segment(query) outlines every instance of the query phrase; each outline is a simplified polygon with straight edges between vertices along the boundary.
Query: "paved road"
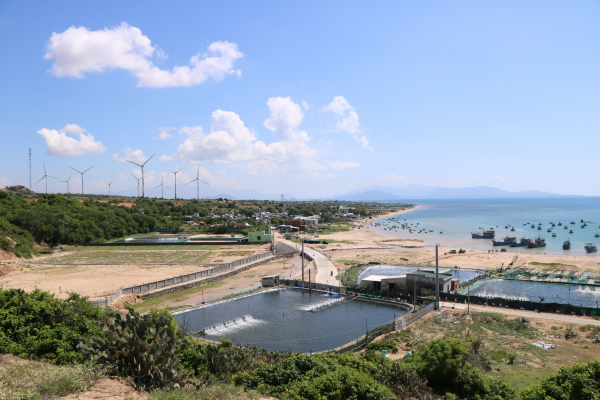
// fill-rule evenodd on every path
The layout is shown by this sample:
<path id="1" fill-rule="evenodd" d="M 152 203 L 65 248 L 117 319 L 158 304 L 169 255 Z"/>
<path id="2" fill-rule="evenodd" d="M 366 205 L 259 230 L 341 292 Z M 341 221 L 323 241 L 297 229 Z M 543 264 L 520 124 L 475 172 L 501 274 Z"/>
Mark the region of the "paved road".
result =
<path id="1" fill-rule="evenodd" d="M 469 310 L 481 312 L 490 312 L 525 317 L 545 319 L 557 321 L 581 324 L 591 324 L 600 326 L 600 321 L 595 319 L 576 316 L 565 315 L 546 313 L 538 313 L 531 311 L 519 310 L 496 307 L 484 307 L 477 305 L 478 306 L 471 305 Z M 467 309 L 467 304 L 448 302 L 440 302 L 440 306 L 444 308 L 451 308 L 455 306 L 456 309 Z"/>
<path id="2" fill-rule="evenodd" d="M 310 248 L 305 244 L 304 252 L 313 258 L 315 262 L 317 271 L 315 282 L 335 286 L 339 286 L 339 281 L 335 278 L 337 274 L 337 270 L 333 262 L 328 259 L 327 257 L 315 250 Z M 275 239 L 280 243 L 283 243 L 296 249 L 301 250 L 301 244 L 294 243 L 290 241 L 286 240 L 280 236 Z M 306 274 L 304 279 L 308 280 L 308 276 Z"/>

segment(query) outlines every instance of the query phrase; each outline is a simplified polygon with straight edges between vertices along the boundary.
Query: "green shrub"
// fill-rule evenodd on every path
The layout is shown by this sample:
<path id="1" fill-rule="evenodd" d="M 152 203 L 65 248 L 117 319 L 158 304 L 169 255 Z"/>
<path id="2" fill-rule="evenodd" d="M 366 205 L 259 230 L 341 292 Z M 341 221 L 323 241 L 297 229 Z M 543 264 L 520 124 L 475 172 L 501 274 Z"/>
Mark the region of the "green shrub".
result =
<path id="1" fill-rule="evenodd" d="M 396 343 L 391 340 L 383 340 L 381 341 L 373 342 L 369 343 L 366 347 L 366 350 L 378 351 L 387 350 L 394 354 L 398 353 L 398 348 L 396 344 Z"/>
<path id="2" fill-rule="evenodd" d="M 600 361 L 591 361 L 586 364 L 576 364 L 571 368 L 561 367 L 558 373 L 552 375 L 548 378 L 521 391 L 520 396 L 520 400 L 595 400 L 600 398 Z"/>
<path id="3" fill-rule="evenodd" d="M 95 307 L 89 302 L 73 293 L 67 300 L 56 299 L 51 294 L 37 290 L 27 293 L 20 289 L 0 290 L 0 353 L 10 353 L 18 356 L 43 360 L 59 364 L 80 363 L 85 359 L 76 348 L 81 338 L 91 339 L 102 335 L 101 330 L 95 323 L 105 314 L 102 310 Z"/>
<path id="4" fill-rule="evenodd" d="M 132 377 L 134 385 L 139 388 L 153 388 L 170 387 L 177 383 L 181 385 L 186 384 L 178 374 L 176 350 L 182 347 L 182 340 L 177 335 L 173 319 L 163 314 L 148 314 L 142 316 L 129 308 L 129 313 L 122 317 L 120 313 L 113 312 L 106 316 L 102 322 L 102 330 L 105 338 L 96 338 L 92 340 L 83 340 L 80 347 L 84 355 L 99 364 L 112 366 L 120 376 Z"/>

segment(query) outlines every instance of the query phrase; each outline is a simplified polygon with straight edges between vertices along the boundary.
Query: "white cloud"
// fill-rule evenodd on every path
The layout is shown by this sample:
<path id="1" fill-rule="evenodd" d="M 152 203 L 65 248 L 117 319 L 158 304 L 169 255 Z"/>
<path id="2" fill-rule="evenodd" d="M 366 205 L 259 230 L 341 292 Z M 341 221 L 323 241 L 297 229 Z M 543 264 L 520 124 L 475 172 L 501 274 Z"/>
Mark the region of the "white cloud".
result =
<path id="1" fill-rule="evenodd" d="M 119 157 L 119 154 L 114 154 L 111 158 L 120 162 L 125 163 L 129 160 L 140 164 L 145 162 L 149 157 L 147 157 L 143 154 L 143 150 L 136 149 L 136 150 L 129 148 L 131 147 L 127 147 L 123 149 L 124 154 L 125 153 L 123 157 Z"/>
<path id="2" fill-rule="evenodd" d="M 225 41 L 214 42 L 209 45 L 206 52 L 197 54 L 190 59 L 189 66 L 176 66 L 171 70 L 163 70 L 155 66 L 150 58 L 154 56 L 162 59 L 166 58 L 164 52 L 152 45 L 151 40 L 138 29 L 123 22 L 119 26 L 92 31 L 84 27 L 71 27 L 61 33 L 54 32 L 47 43 L 44 58 L 48 60 L 55 60 L 51 68 L 52 74 L 59 77 L 72 77 L 83 78 L 87 72 L 102 72 L 113 69 L 126 69 L 137 77 L 139 87 L 161 87 L 190 86 L 202 83 L 209 79 L 220 81 L 227 75 L 241 75 L 241 71 L 234 68 L 234 62 L 243 56 L 236 44 Z"/>
<path id="3" fill-rule="evenodd" d="M 373 148 L 369 145 L 369 141 L 367 139 L 365 135 L 361 136 L 353 135 L 354 139 L 360 143 L 361 143 L 361 147 L 362 147 L 368 150 L 373 151 Z"/>
<path id="4" fill-rule="evenodd" d="M 330 163 L 329 168 L 332 169 L 344 169 L 358 167 L 360 166 L 360 164 L 356 162 L 342 161 L 335 161 Z"/>
<path id="5" fill-rule="evenodd" d="M 254 170 L 251 171 L 250 172 L 249 170 L 248 175 L 252 177 L 256 177 L 258 174 L 258 172 Z"/>
<path id="6" fill-rule="evenodd" d="M 337 129 L 343 131 L 353 134 L 353 138 L 360 143 L 362 147 L 368 150 L 373 151 L 365 135 L 359 136 L 358 134 L 360 131 L 359 117 L 354 107 L 350 105 L 346 99 L 342 96 L 335 96 L 331 103 L 324 107 L 321 111 L 334 113 L 338 118 L 336 124 Z"/>
<path id="7" fill-rule="evenodd" d="M 0 185 L 5 185 L 7 186 L 12 184 L 13 182 L 7 178 L 5 177 L 1 177 L 0 180 Z"/>
<path id="8" fill-rule="evenodd" d="M 165 140 L 174 136 L 170 133 L 169 132 L 176 129 L 176 127 L 165 127 L 163 128 L 159 128 L 160 132 L 158 136 L 159 137 L 155 137 L 152 139 L 159 140 Z"/>
<path id="9" fill-rule="evenodd" d="M 301 100 L 301 102 L 302 106 L 305 111 L 309 110 L 311 107 L 309 103 L 305 100 Z"/>
<path id="10" fill-rule="evenodd" d="M 178 155 L 176 154 L 174 154 L 170 156 L 166 155 L 162 155 L 159 157 L 160 161 L 166 162 L 167 161 L 172 161 L 178 158 Z"/>
<path id="11" fill-rule="evenodd" d="M 281 139 L 293 141 L 305 141 L 309 140 L 309 135 L 305 132 L 297 129 L 303 119 L 303 115 L 299 105 L 293 102 L 290 97 L 283 98 L 281 97 L 271 97 L 267 103 L 272 116 L 264 121 L 264 126 L 273 132 L 275 136 Z"/>
<path id="12" fill-rule="evenodd" d="M 179 131 L 187 136 L 178 149 L 178 156 L 188 162 L 204 162 L 227 163 L 237 167 L 253 170 L 259 169 L 271 173 L 280 171 L 291 170 L 322 169 L 313 159 L 320 153 L 305 142 L 309 139 L 308 134 L 298 129 L 303 117 L 300 107 L 288 98 L 270 98 L 267 103 L 272 115 L 263 123 L 278 138 L 283 140 L 268 144 L 259 140 L 256 133 L 245 125 L 239 116 L 233 112 L 218 110 L 212 114 L 210 131 L 206 132 L 201 126 L 182 127 Z"/>
<path id="13" fill-rule="evenodd" d="M 46 143 L 48 155 L 80 155 L 88 153 L 99 153 L 103 152 L 107 149 L 100 141 L 96 141 L 93 135 L 86 133 L 85 129 L 75 124 L 67 124 L 64 128 L 57 130 L 44 128 L 36 132 L 43 137 Z"/>

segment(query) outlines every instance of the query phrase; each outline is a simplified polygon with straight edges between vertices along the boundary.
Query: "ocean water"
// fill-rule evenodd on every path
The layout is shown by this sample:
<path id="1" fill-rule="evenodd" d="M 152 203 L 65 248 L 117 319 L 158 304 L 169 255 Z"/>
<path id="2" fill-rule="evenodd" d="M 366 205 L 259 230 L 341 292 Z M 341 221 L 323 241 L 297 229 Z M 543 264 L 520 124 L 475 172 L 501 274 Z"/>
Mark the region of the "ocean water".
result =
<path id="1" fill-rule="evenodd" d="M 585 253 L 584 243 L 595 242 L 600 246 L 600 238 L 595 238 L 594 233 L 600 233 L 600 198 L 587 198 L 533 199 L 441 200 L 415 200 L 409 201 L 419 206 L 416 210 L 391 217 L 373 221 L 372 225 L 378 222 L 399 227 L 391 230 L 384 230 L 385 226 L 371 227 L 377 232 L 391 237 L 424 239 L 427 243 L 438 243 L 468 248 L 487 249 L 501 249 L 492 245 L 492 241 L 487 239 L 471 239 L 471 233 L 494 227 L 497 239 L 502 239 L 507 235 L 511 236 L 533 238 L 540 236 L 546 239 L 547 247 L 538 249 L 516 248 L 505 247 L 510 252 L 522 252 L 572 255 L 598 257 L 598 253 Z M 403 230 L 398 226 L 405 222 L 415 224 L 419 223 L 417 231 L 422 228 L 434 231 L 420 234 L 414 232 L 410 235 L 407 229 Z M 562 250 L 562 244 L 568 237 L 571 242 L 571 250 Z M 562 222 L 563 226 L 551 227 L 551 222 Z M 558 235 L 554 239 L 548 231 L 548 227 Z M 588 226 L 581 229 L 581 220 L 586 221 Z M 542 223 L 542 230 L 537 230 L 538 223 Z M 510 232 L 510 226 L 515 226 L 515 232 Z M 530 228 L 531 224 L 535 224 L 536 228 Z M 568 230 L 562 229 L 566 223 Z M 573 234 L 568 234 L 569 230 L 573 230 Z M 504 229 L 506 225 L 510 225 L 508 229 Z"/>

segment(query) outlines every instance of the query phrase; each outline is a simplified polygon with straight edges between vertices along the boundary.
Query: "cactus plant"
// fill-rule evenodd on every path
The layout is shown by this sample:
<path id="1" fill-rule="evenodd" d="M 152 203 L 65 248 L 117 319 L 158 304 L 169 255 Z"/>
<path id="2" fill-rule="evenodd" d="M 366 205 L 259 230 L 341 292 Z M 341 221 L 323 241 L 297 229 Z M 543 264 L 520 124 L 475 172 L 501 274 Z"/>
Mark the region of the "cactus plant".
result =
<path id="1" fill-rule="evenodd" d="M 118 375 L 130 377 L 137 388 L 150 388 L 171 387 L 177 383 L 182 387 L 185 383 L 177 373 L 177 360 L 176 349 L 183 347 L 181 339 L 177 337 L 175 330 L 171 329 L 171 321 L 164 315 L 140 315 L 131 309 L 123 316 L 118 312 L 110 312 L 101 323 L 105 339 L 96 338 L 90 341 L 82 340 L 78 346 L 84 355 L 99 364 L 111 365 L 115 368 Z"/>

